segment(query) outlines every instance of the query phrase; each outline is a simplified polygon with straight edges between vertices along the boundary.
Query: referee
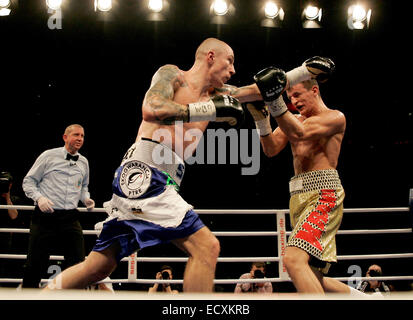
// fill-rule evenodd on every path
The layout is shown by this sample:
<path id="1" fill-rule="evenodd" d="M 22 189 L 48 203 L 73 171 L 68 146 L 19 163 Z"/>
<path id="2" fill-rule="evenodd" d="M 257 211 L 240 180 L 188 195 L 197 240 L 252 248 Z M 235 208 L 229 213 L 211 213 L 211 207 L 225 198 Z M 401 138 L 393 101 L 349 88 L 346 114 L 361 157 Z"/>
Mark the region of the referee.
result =
<path id="1" fill-rule="evenodd" d="M 85 256 L 84 241 L 82 228 L 78 218 L 78 212 L 77 208 L 80 200 L 84 203 L 88 210 L 92 210 L 96 203 L 91 199 L 88 191 L 89 177 L 89 167 L 88 160 L 78 153 L 84 142 L 84 128 L 77 124 L 72 124 L 66 128 L 62 138 L 66 144 L 62 147 L 47 150 L 40 155 L 23 180 L 23 189 L 27 197 L 33 200 L 36 206 L 31 218 L 29 245 L 22 286 L 24 288 L 39 288 L 41 278 L 48 268 L 51 251 L 56 249 L 61 250 L 65 258 L 64 269 L 84 260 Z"/>

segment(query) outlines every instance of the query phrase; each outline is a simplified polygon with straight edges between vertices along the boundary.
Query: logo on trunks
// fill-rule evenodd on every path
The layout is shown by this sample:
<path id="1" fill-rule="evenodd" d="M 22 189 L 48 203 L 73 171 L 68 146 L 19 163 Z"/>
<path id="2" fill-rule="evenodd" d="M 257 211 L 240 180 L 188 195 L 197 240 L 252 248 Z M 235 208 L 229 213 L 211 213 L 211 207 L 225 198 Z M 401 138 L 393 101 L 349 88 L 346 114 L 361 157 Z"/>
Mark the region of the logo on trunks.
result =
<path id="1" fill-rule="evenodd" d="M 130 161 L 124 164 L 121 171 L 119 173 L 119 185 L 121 190 L 127 197 L 132 199 L 137 198 L 144 194 L 147 190 L 150 185 L 152 173 L 150 168 L 144 163 L 136 160 Z"/>
<path id="2" fill-rule="evenodd" d="M 324 250 L 323 249 L 321 244 L 319 241 L 321 238 L 322 234 L 325 230 L 325 227 L 329 219 L 328 213 L 335 207 L 337 198 L 334 190 L 323 189 L 325 190 L 321 190 L 321 196 L 318 202 L 317 207 L 311 212 L 305 220 L 300 229 L 295 236 L 296 238 L 304 240 L 320 251 Z"/>

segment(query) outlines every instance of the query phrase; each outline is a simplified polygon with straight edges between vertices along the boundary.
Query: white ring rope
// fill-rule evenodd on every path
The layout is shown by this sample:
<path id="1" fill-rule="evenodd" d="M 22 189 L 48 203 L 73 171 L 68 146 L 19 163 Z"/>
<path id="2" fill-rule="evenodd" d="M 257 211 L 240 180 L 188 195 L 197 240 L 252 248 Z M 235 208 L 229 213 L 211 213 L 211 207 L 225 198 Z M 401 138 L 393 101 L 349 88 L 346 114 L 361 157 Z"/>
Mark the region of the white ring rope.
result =
<path id="1" fill-rule="evenodd" d="M 214 209 L 198 209 L 194 210 L 197 214 L 276 214 L 283 213 L 288 214 L 290 210 L 286 209 L 224 209 L 220 210 Z M 344 208 L 344 213 L 369 213 L 402 212 L 409 212 L 410 208 L 408 207 L 389 207 L 385 208 Z M 21 205 L 0 205 L 0 209 L 13 209 L 25 211 L 31 211 L 35 209 L 35 206 Z M 80 212 L 102 212 L 106 213 L 106 210 L 103 208 L 95 208 L 89 211 L 88 209 L 81 207 L 76 209 Z"/>
<path id="2" fill-rule="evenodd" d="M 195 211 L 199 214 L 282 214 L 289 214 L 289 209 L 271 210 L 239 210 L 235 209 L 225 210 L 219 210 L 199 209 Z M 396 254 L 380 254 L 358 255 L 349 255 L 337 256 L 337 260 L 359 260 L 380 259 L 403 258 L 413 258 L 413 253 L 398 253 Z M 374 229 L 352 230 L 339 230 L 337 234 L 349 235 L 350 234 L 377 234 L 408 233 L 412 233 L 412 228 L 405 228 L 403 229 Z M 344 213 L 382 213 L 401 212 L 410 213 L 410 207 L 392 207 L 388 208 L 362 208 L 344 209 Z M 133 283 L 146 284 L 161 283 L 182 284 L 183 280 L 130 279 L 129 279 L 106 279 L 98 283 Z M 185 257 L 125 257 L 120 261 L 151 262 L 185 262 L 189 259 Z M 214 279 L 215 284 L 257 283 L 262 282 L 277 282 L 290 281 L 290 279 L 280 278 L 264 278 L 262 279 Z M 235 232 L 221 231 L 213 232 L 215 236 L 279 236 L 281 232 L 275 231 L 263 231 L 249 232 L 241 231 Z M 280 257 L 218 257 L 218 262 L 253 262 L 257 261 L 270 262 L 280 262 Z M 340 281 L 387 280 L 413 280 L 413 276 L 360 277 L 352 277 L 339 277 L 333 278 Z M 34 210 L 35 206 L 5 205 L 0 205 L 0 209 L 15 209 L 25 211 L 29 211 Z M 26 259 L 27 255 L 23 254 L 0 254 L 0 259 Z M 29 233 L 30 229 L 16 228 L 0 228 L 0 232 L 25 233 Z M 21 283 L 23 279 L 0 278 L 0 283 Z M 106 212 L 104 208 L 95 208 L 89 211 L 85 208 L 77 208 L 79 212 Z M 100 231 L 92 230 L 83 230 L 83 235 L 98 235 Z M 49 260 L 64 260 L 64 256 L 51 255 Z M 42 279 L 42 282 L 47 282 L 52 279 Z M 282 235 L 288 235 L 292 232 L 287 231 Z"/>
<path id="3" fill-rule="evenodd" d="M 397 259 L 402 258 L 413 258 L 413 253 L 400 253 L 396 254 L 379 254 L 357 255 L 338 255 L 336 259 L 343 260 L 360 260 L 383 259 L 388 259 L 393 258 Z M 263 262 L 279 262 L 281 258 L 277 257 L 218 257 L 218 262 L 256 262 L 260 261 Z M 186 257 L 136 257 L 134 261 L 141 262 L 186 262 L 188 258 Z M 0 254 L 0 259 L 26 259 L 27 255 L 23 254 Z M 51 255 L 49 260 L 64 260 L 64 256 L 56 255 Z M 126 257 L 120 261 L 128 261 L 132 258 Z"/>
<path id="4" fill-rule="evenodd" d="M 337 234 L 347 235 L 352 234 L 390 234 L 411 233 L 413 228 L 406 228 L 404 229 L 372 229 L 350 230 L 339 230 Z M 253 232 L 243 231 L 216 231 L 218 232 L 211 231 L 216 236 L 278 236 L 280 232 L 274 231 L 257 231 Z M 29 233 L 31 229 L 11 228 L 0 228 L 0 233 L 4 232 L 19 233 Z M 92 230 L 83 230 L 83 235 L 98 235 L 100 231 Z M 287 235 L 291 234 L 291 231 L 287 231 L 286 234 Z"/>
<path id="5" fill-rule="evenodd" d="M 131 284 L 129 283 L 138 284 L 152 284 L 156 283 L 160 284 L 164 283 L 175 284 L 183 284 L 183 279 L 162 280 L 150 279 L 138 279 L 134 280 L 126 279 L 105 279 L 96 283 L 124 283 Z M 403 280 L 413 280 L 413 276 L 393 276 L 371 277 L 358 277 L 353 276 L 349 277 L 332 277 L 339 281 L 352 281 L 356 282 L 365 280 L 370 281 L 376 280 L 381 281 L 388 280 L 386 281 Z M 279 278 L 262 278 L 258 279 L 254 279 L 214 279 L 214 284 L 226 284 L 249 283 L 254 283 L 277 282 L 283 282 L 287 280 Z M 21 283 L 23 279 L 8 278 L 4 278 L 0 280 L 3 283 Z M 46 283 L 54 279 L 41 279 L 41 283 Z"/>

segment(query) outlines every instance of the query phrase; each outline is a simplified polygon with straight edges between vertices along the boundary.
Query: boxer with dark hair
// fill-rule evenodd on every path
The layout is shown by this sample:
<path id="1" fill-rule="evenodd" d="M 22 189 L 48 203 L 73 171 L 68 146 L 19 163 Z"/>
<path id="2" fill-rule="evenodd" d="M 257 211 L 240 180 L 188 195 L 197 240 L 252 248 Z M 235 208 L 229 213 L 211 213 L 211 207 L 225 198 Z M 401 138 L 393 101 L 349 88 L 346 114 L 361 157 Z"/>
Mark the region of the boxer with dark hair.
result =
<path id="1" fill-rule="evenodd" d="M 298 292 L 309 293 L 339 292 L 357 294 L 356 290 L 334 279 L 325 277 L 331 263 L 336 262 L 336 249 L 335 236 L 342 220 L 343 210 L 344 191 L 338 173 L 336 169 L 346 126 L 346 118 L 341 111 L 328 108 L 323 101 L 316 78 L 307 80 L 287 88 L 286 92 L 294 107 L 299 111 L 299 115 L 294 115 L 289 111 L 280 94 L 268 97 L 264 108 L 251 104 L 247 104 L 249 110 L 253 117 L 259 130 L 261 143 L 264 153 L 269 157 L 275 156 L 290 143 L 293 156 L 294 175 L 290 182 L 290 217 L 293 230 L 290 236 L 283 261 L 292 280 Z M 255 78 L 258 86 L 261 90 L 267 90 L 267 72 L 258 73 Z M 270 124 L 269 113 L 275 118 L 278 126 L 273 132 Z M 333 63 L 330 59 L 322 61 L 327 63 L 329 69 L 334 71 Z M 304 63 L 311 65 L 315 62 L 320 63 L 317 59 L 311 58 Z M 327 73 L 323 73 L 319 79 L 325 82 Z"/>

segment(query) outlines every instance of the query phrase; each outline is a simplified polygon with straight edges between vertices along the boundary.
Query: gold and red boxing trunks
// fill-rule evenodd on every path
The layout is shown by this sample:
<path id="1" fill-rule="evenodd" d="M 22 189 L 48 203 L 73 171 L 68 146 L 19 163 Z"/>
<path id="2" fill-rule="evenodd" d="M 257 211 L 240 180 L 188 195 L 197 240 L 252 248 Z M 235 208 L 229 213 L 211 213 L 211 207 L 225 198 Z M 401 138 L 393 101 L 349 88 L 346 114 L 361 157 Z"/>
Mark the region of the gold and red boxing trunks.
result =
<path id="1" fill-rule="evenodd" d="M 290 216 L 291 226 L 293 230 L 288 240 L 287 246 L 292 246 L 297 247 L 307 252 L 310 256 L 310 265 L 326 275 L 331 264 L 337 261 L 335 236 L 341 224 L 343 213 L 343 202 L 345 195 L 337 170 L 331 169 L 329 170 L 319 170 L 302 173 L 291 178 L 290 183 Z"/>

